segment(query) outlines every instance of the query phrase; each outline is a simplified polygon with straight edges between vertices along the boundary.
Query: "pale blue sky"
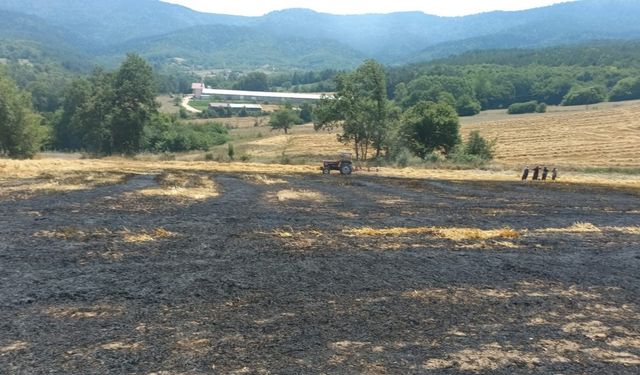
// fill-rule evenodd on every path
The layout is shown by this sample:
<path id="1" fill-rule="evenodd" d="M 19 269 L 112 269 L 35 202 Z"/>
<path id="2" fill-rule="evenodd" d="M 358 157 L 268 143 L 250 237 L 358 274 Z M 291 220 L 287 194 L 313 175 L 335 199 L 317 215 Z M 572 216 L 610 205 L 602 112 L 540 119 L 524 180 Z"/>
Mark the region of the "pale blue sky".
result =
<path id="1" fill-rule="evenodd" d="M 521 10 L 544 6 L 574 0 L 423 0 L 395 0 L 391 1 L 357 0 L 274 0 L 267 1 L 248 0 L 161 0 L 167 2 L 180 4 L 199 11 L 214 13 L 255 16 L 262 15 L 271 11 L 292 8 L 308 8 L 316 11 L 337 14 L 388 13 L 402 11 L 420 11 L 430 14 L 445 16 L 459 16 L 497 10 Z"/>

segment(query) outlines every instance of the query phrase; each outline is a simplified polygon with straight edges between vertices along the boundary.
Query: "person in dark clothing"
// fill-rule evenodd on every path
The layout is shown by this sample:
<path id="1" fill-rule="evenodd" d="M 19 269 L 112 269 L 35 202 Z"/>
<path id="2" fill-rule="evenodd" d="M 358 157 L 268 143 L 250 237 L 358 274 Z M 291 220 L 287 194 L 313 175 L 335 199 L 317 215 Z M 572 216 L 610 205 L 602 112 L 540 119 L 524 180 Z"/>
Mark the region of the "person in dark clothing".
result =
<path id="1" fill-rule="evenodd" d="M 537 166 L 533 169 L 533 173 L 532 180 L 538 180 L 539 178 L 540 167 L 538 166 Z"/>
<path id="2" fill-rule="evenodd" d="M 557 168 L 553 168 L 552 173 L 552 181 L 555 181 L 557 178 L 558 177 L 558 173 Z"/>
<path id="3" fill-rule="evenodd" d="M 549 170 L 548 169 L 546 166 L 544 166 L 542 174 L 542 179 L 544 182 L 547 178 Z"/>
<path id="4" fill-rule="evenodd" d="M 522 177 L 523 182 L 525 180 L 527 180 L 529 174 L 529 170 L 528 166 L 525 166 Z"/>

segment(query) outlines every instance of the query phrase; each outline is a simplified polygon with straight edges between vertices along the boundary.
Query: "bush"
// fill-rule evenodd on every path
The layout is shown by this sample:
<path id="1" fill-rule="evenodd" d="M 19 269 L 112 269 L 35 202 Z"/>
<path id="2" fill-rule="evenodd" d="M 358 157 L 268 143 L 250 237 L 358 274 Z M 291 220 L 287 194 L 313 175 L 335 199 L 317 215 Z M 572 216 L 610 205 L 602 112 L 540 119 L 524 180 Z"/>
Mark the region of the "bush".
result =
<path id="1" fill-rule="evenodd" d="M 446 158 L 451 162 L 459 166 L 477 167 L 481 166 L 488 160 L 478 155 L 470 154 L 466 152 L 466 145 L 458 144 Z"/>
<path id="2" fill-rule="evenodd" d="M 233 144 L 229 143 L 228 146 L 228 152 L 227 152 L 229 159 L 233 161 L 234 160 L 235 152 Z"/>
<path id="3" fill-rule="evenodd" d="M 474 98 L 468 95 L 465 95 L 460 98 L 456 104 L 456 109 L 459 116 L 473 116 L 481 112 L 481 104 Z"/>
<path id="4" fill-rule="evenodd" d="M 519 103 L 515 103 L 509 106 L 508 110 L 508 114 L 518 114 L 533 113 L 537 112 L 539 105 L 537 101 L 528 101 L 530 102 Z M 545 109 L 546 111 L 546 106 Z"/>
<path id="5" fill-rule="evenodd" d="M 402 128 L 401 132 L 405 140 L 407 141 L 406 146 L 412 150 L 416 155 L 422 158 L 434 150 L 442 150 L 446 155 L 459 141 L 459 121 L 457 113 L 454 108 L 447 104 L 428 102 L 419 102 L 418 104 L 406 110 L 402 117 Z"/>
<path id="6" fill-rule="evenodd" d="M 422 163 L 423 160 L 415 156 L 410 150 L 406 148 L 401 148 L 395 157 L 395 164 L 399 167 L 404 168 L 410 165 L 416 165 Z"/>
<path id="7" fill-rule="evenodd" d="M 6 153 L 9 157 L 22 159 L 27 158 L 32 158 L 41 148 L 46 142 L 46 140 L 49 136 L 48 128 L 42 125 L 42 117 L 34 112 L 31 107 L 31 99 L 28 93 L 20 92 L 13 81 L 7 77 L 0 70 L 0 155 Z"/>
<path id="8" fill-rule="evenodd" d="M 208 151 L 211 147 L 226 143 L 228 138 L 228 133 L 226 129 L 219 124 L 214 123 L 200 124 L 179 123 L 172 117 L 165 115 L 157 115 L 146 125 L 143 131 L 143 147 L 145 151 L 154 152 L 179 152 L 199 150 Z"/>
<path id="9" fill-rule="evenodd" d="M 488 141 L 482 137 L 478 131 L 472 131 L 464 147 L 464 154 L 475 156 L 483 160 L 489 160 L 493 159 L 496 140 Z"/>
<path id="10" fill-rule="evenodd" d="M 630 77 L 621 80 L 613 87 L 610 93 L 609 98 L 610 101 L 622 101 L 627 100 L 640 99 L 640 77 Z"/>
<path id="11" fill-rule="evenodd" d="M 286 154 L 284 150 L 281 154 L 279 161 L 279 163 L 284 165 L 291 164 L 291 160 L 289 156 L 287 155 Z"/>
<path id="12" fill-rule="evenodd" d="M 570 91 L 563 100 L 562 104 L 563 106 L 580 105 L 586 105 L 599 103 L 605 101 L 605 91 L 602 87 L 596 86 L 590 86 L 592 87 L 580 88 L 575 88 Z"/>
<path id="13" fill-rule="evenodd" d="M 204 157 L 205 159 L 205 161 L 214 161 L 215 159 L 214 155 L 213 154 L 213 153 L 208 152 L 210 153 L 206 153 Z"/>
<path id="14" fill-rule="evenodd" d="M 536 108 L 536 112 L 539 113 L 546 113 L 547 109 L 547 104 L 545 103 L 539 103 Z"/>
<path id="15" fill-rule="evenodd" d="M 424 161 L 428 162 L 433 163 L 441 162 L 446 160 L 446 157 L 441 153 L 434 151 L 424 156 Z"/>
<path id="16" fill-rule="evenodd" d="M 182 119 L 187 119 L 189 118 L 189 114 L 185 108 L 183 107 L 182 106 L 179 110 L 179 117 Z"/>

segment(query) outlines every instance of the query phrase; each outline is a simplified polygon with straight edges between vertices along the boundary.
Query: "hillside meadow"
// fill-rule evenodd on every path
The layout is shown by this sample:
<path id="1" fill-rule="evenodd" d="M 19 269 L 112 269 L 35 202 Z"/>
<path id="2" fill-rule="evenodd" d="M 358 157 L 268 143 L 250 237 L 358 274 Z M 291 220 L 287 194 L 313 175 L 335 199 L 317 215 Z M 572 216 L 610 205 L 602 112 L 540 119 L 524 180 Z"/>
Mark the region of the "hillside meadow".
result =
<path id="1" fill-rule="evenodd" d="M 462 133 L 467 135 L 469 131 L 478 130 L 484 137 L 497 140 L 495 162 L 511 166 L 521 166 L 531 164 L 577 167 L 640 167 L 640 101 L 628 101 L 630 102 L 604 103 L 586 106 L 566 107 L 549 107 L 549 112 L 543 114 L 507 115 L 502 111 L 488 111 L 470 118 L 462 118 Z"/>
<path id="2" fill-rule="evenodd" d="M 485 139 L 496 140 L 495 159 L 487 167 L 494 169 L 519 170 L 525 166 L 544 165 L 570 170 L 595 171 L 617 171 L 632 173 L 640 168 L 640 101 L 604 103 L 586 106 L 550 106 L 545 114 L 508 115 L 505 110 L 485 111 L 476 116 L 460 118 L 463 140 L 471 131 L 478 130 Z M 312 124 L 295 126 L 287 136 L 282 131 L 273 131 L 268 125 L 268 117 L 258 118 L 249 117 L 212 120 L 228 125 L 237 156 L 246 155 L 254 162 L 287 162 L 318 164 L 321 160 L 335 158 L 340 151 L 349 151 L 350 147 L 337 141 L 337 132 L 314 131 Z M 224 159 L 228 145 L 221 145 L 210 151 L 220 159 Z M 203 158 L 203 153 L 177 155 L 177 160 L 198 160 Z"/>

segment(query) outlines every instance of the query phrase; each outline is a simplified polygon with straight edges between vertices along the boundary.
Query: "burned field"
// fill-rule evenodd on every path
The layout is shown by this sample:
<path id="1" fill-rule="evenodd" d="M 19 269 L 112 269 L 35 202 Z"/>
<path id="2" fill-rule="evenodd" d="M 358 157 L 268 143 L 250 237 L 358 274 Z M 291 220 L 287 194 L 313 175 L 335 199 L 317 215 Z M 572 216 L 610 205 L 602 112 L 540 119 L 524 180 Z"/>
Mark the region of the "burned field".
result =
<path id="1" fill-rule="evenodd" d="M 640 362 L 640 197 L 636 191 L 574 185 L 394 178 L 359 175 L 348 178 L 315 174 L 277 174 L 166 170 L 147 174 L 129 173 L 81 180 L 85 188 L 30 190 L 39 180 L 2 181 L 0 200 L 0 374 L 81 374 L 104 373 L 162 374 L 463 373 L 639 373 Z"/>

